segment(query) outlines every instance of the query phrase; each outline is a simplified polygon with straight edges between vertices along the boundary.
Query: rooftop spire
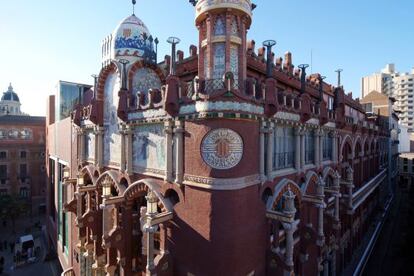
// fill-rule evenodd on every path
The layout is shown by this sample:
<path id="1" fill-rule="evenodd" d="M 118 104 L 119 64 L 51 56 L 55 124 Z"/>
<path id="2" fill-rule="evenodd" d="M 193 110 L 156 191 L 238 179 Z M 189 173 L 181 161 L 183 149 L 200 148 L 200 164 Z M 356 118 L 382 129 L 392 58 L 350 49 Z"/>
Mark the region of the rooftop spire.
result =
<path id="1" fill-rule="evenodd" d="M 9 84 L 8 91 L 13 91 L 13 88 L 11 82 Z"/>
<path id="2" fill-rule="evenodd" d="M 133 10 L 133 15 L 135 15 L 135 10 L 136 0 L 132 0 Z"/>

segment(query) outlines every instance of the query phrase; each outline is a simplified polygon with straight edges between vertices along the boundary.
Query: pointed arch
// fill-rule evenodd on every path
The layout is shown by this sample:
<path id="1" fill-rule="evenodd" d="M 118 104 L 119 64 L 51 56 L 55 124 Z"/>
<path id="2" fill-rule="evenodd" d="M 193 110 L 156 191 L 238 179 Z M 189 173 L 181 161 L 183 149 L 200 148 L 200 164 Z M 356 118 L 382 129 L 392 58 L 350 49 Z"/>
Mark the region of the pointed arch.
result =
<path id="1" fill-rule="evenodd" d="M 111 73 L 115 73 L 119 75 L 119 67 L 117 63 L 113 61 L 111 61 L 108 65 L 103 68 L 102 69 L 98 77 L 97 82 L 96 100 L 100 101 L 104 101 L 104 90 L 106 81 L 108 77 Z"/>
<path id="2" fill-rule="evenodd" d="M 88 185 L 85 180 L 89 180 L 88 179 L 91 181 L 91 185 L 96 185 L 96 183 L 99 176 L 99 170 L 93 165 L 87 165 L 81 168 L 80 167 L 79 173 L 83 176 L 85 185 Z M 98 177 L 97 176 L 98 174 Z"/>
<path id="3" fill-rule="evenodd" d="M 322 173 L 322 176 L 325 181 L 328 176 L 330 176 L 335 179 L 336 178 L 338 177 L 338 174 L 332 167 L 328 166 L 329 167 L 325 167 Z"/>
<path id="4" fill-rule="evenodd" d="M 302 193 L 300 187 L 293 181 L 289 179 L 285 178 L 284 178 L 276 185 L 275 190 L 272 197 L 269 198 L 267 202 L 266 207 L 268 210 L 274 210 L 277 205 L 281 199 L 284 193 L 290 189 L 295 195 L 299 206 L 301 205 L 302 197 Z"/>
<path id="5" fill-rule="evenodd" d="M 102 184 L 103 180 L 107 177 L 112 180 L 112 186 L 115 190 L 117 192 L 118 196 L 123 195 L 125 191 L 128 187 L 130 182 L 130 180 L 128 176 L 123 174 L 118 171 L 114 170 L 108 170 L 100 175 L 96 182 L 97 188 L 102 188 Z"/>
<path id="6" fill-rule="evenodd" d="M 341 141 L 340 154 L 340 161 L 342 161 L 343 157 L 343 153 L 344 153 L 343 151 L 346 143 L 347 144 L 350 146 L 351 152 L 352 150 L 352 144 L 353 146 L 352 140 L 350 136 L 350 135 L 347 134 L 346 136 L 345 134 L 345 138 L 344 136 Z M 354 154 L 353 153 L 353 152 L 350 153 Z"/>
<path id="7" fill-rule="evenodd" d="M 172 212 L 173 208 L 173 204 L 169 199 L 164 197 L 160 192 L 158 183 L 153 179 L 143 179 L 135 182 L 128 187 L 124 192 L 123 196 L 126 201 L 131 201 L 138 197 L 143 196 L 147 194 L 149 190 L 153 191 L 159 200 L 158 205 L 163 212 Z"/>
<path id="8" fill-rule="evenodd" d="M 301 191 L 303 195 L 313 194 L 316 193 L 316 186 L 319 180 L 319 175 L 314 171 L 311 170 L 307 172 L 305 178 L 305 182 L 303 186 L 301 187 Z"/>
<path id="9" fill-rule="evenodd" d="M 354 140 L 352 147 L 353 156 L 356 157 L 355 155 L 356 151 L 355 151 L 356 149 L 356 145 L 357 147 L 358 143 L 362 151 L 361 141 L 361 139 L 362 141 L 361 136 L 358 135 Z"/>

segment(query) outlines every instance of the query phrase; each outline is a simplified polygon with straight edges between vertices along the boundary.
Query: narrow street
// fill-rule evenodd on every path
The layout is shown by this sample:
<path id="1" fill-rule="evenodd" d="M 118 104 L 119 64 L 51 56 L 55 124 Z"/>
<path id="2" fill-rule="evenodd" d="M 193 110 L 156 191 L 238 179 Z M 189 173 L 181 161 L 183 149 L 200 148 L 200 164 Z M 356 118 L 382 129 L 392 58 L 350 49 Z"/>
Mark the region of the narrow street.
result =
<path id="1" fill-rule="evenodd" d="M 414 245 L 414 222 L 413 218 L 414 210 L 414 189 L 409 190 L 406 188 L 399 187 L 396 192 L 395 199 L 375 247 L 364 271 L 364 275 L 368 276 L 387 275 L 414 275 L 414 253 L 412 249 Z"/>
<path id="2" fill-rule="evenodd" d="M 59 264 L 56 260 L 45 262 L 43 261 L 46 253 L 46 241 L 41 228 L 34 226 L 37 221 L 40 225 L 44 225 L 44 218 L 41 216 L 34 216 L 33 218 L 27 217 L 21 218 L 16 221 L 15 228 L 16 230 L 14 234 L 12 231 L 12 226 L 10 221 L 8 221 L 6 226 L 0 225 L 0 241 L 3 245 L 6 240 L 7 244 L 7 249 L 3 246 L 0 251 L 0 255 L 5 258 L 4 270 L 0 275 L 21 276 L 45 275 L 56 276 L 60 275 L 59 270 Z M 9 244 L 25 234 L 32 234 L 35 240 L 35 244 L 39 244 L 41 249 L 39 258 L 34 263 L 22 264 L 16 267 L 13 258 L 13 254 L 10 248 Z"/>

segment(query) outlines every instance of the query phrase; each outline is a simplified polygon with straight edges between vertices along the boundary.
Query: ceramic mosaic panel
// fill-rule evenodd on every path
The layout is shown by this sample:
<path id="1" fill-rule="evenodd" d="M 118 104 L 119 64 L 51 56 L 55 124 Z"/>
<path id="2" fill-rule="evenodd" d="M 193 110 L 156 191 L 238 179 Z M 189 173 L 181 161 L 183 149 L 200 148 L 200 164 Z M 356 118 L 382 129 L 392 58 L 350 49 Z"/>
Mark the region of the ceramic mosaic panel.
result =
<path id="1" fill-rule="evenodd" d="M 165 139 L 164 126 L 161 124 L 152 124 L 150 125 L 143 125 L 136 128 L 134 133 L 133 150 L 133 167 L 136 172 L 149 171 L 157 172 L 165 170 Z"/>
<path id="2" fill-rule="evenodd" d="M 140 92 L 147 94 L 149 89 L 160 89 L 161 87 L 161 81 L 156 72 L 153 70 L 149 68 L 142 68 L 138 69 L 133 78 L 133 93 Z"/>
<path id="3" fill-rule="evenodd" d="M 104 140 L 104 161 L 105 165 L 119 165 L 121 158 L 121 136 L 119 135 L 117 111 L 118 103 L 119 99 L 118 96 L 118 92 L 120 88 L 120 81 L 116 73 L 111 73 L 108 77 L 106 81 L 104 91 L 105 91 L 104 110 L 104 125 L 105 129 Z"/>

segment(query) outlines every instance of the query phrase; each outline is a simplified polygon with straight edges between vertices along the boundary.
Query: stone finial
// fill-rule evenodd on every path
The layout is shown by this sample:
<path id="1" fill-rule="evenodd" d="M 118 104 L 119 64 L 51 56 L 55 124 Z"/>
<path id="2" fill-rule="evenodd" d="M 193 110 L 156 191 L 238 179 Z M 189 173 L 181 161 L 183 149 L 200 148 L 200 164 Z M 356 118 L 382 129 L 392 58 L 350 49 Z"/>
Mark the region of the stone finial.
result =
<path id="1" fill-rule="evenodd" d="M 279 70 L 282 68 L 283 61 L 282 57 L 280 57 L 276 59 L 276 69 Z"/>
<path id="2" fill-rule="evenodd" d="M 179 62 L 183 61 L 184 57 L 184 52 L 182 50 L 178 50 L 177 52 L 178 62 Z"/>
<path id="3" fill-rule="evenodd" d="M 284 70 L 285 70 L 291 74 L 293 73 L 292 55 L 290 52 L 286 52 L 285 55 L 285 61 L 283 67 L 284 65 Z"/>
<path id="4" fill-rule="evenodd" d="M 253 40 L 249 40 L 251 41 L 248 41 L 247 45 L 247 49 L 248 53 L 253 54 L 254 54 L 255 50 L 255 41 Z"/>
<path id="5" fill-rule="evenodd" d="M 198 48 L 194 45 L 190 45 L 189 49 L 190 53 L 191 58 L 192 57 L 197 56 L 197 54 Z"/>
<path id="6" fill-rule="evenodd" d="M 265 47 L 261 47 L 257 49 L 259 50 L 258 51 L 257 54 L 260 60 L 264 60 L 265 58 Z"/>

